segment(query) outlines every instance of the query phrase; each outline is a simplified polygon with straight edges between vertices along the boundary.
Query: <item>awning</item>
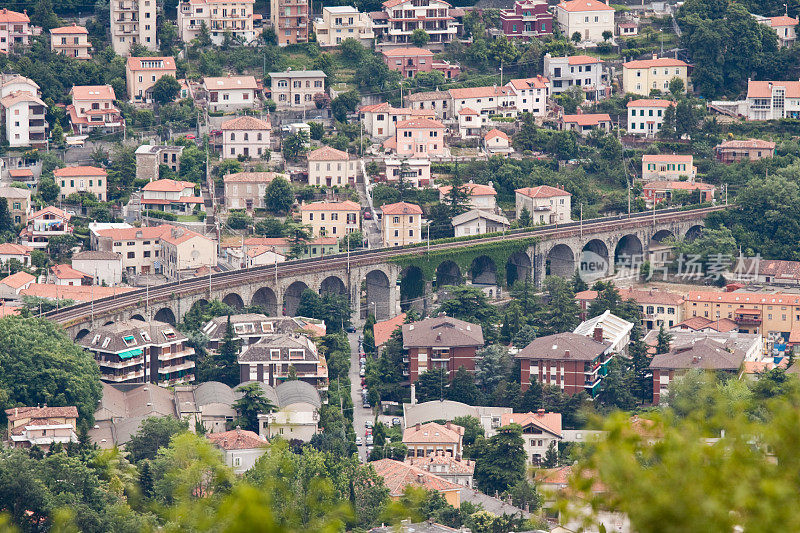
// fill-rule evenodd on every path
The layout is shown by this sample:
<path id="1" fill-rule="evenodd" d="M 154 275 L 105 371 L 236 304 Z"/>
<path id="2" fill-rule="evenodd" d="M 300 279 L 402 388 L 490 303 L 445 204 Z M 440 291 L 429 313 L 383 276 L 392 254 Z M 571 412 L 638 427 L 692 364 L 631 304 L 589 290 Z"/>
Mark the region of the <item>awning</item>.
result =
<path id="1" fill-rule="evenodd" d="M 120 359 L 127 359 L 138 356 L 142 355 L 142 350 L 141 348 L 137 348 L 135 349 L 126 351 L 119 354 Z"/>

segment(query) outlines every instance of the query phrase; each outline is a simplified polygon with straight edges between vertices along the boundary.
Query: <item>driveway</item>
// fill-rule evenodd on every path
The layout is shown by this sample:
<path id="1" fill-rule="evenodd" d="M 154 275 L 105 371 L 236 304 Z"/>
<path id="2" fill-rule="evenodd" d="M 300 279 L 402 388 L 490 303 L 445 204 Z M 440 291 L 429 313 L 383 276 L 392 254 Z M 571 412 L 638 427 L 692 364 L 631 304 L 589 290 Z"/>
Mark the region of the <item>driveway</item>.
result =
<path id="1" fill-rule="evenodd" d="M 351 348 L 351 362 L 349 374 L 351 385 L 351 395 L 353 403 L 353 423 L 356 436 L 360 436 L 365 442 L 365 423 L 367 420 L 374 421 L 374 415 L 372 409 L 364 409 L 361 391 L 361 378 L 359 375 L 359 355 L 358 351 L 359 345 L 358 339 L 360 332 L 348 334 L 348 338 Z M 366 442 L 362 446 L 358 446 L 358 453 L 361 460 L 366 460 Z"/>

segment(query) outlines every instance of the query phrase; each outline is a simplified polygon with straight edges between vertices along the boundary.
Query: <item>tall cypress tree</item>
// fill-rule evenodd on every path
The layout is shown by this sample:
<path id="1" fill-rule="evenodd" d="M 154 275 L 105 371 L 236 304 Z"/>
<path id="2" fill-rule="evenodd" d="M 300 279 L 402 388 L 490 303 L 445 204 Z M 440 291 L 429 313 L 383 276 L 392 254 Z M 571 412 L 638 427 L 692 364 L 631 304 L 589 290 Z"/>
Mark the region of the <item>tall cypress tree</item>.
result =
<path id="1" fill-rule="evenodd" d="M 656 354 L 664 354 L 670 351 L 670 344 L 673 336 L 667 332 L 662 324 L 659 331 L 657 338 L 656 350 Z"/>
<path id="2" fill-rule="evenodd" d="M 650 401 L 652 398 L 653 387 L 652 374 L 649 367 L 652 358 L 647 351 L 647 347 L 642 338 L 640 323 L 635 323 L 631 331 L 630 340 L 628 351 L 630 359 L 630 368 L 634 375 L 633 386 L 633 394 L 642 403 Z"/>
<path id="3" fill-rule="evenodd" d="M 236 385 L 240 382 L 240 377 L 238 361 L 239 347 L 239 342 L 235 337 L 230 316 L 228 314 L 226 327 L 222 342 L 215 358 L 214 380 L 224 383 L 232 387 Z"/>

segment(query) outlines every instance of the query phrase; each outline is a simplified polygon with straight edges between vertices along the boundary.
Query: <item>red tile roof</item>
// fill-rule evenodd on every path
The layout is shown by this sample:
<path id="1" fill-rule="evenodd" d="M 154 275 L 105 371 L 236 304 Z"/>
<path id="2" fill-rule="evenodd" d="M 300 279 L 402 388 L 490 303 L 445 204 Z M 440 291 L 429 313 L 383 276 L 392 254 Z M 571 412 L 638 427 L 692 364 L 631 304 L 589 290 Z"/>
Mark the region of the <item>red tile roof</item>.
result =
<path id="1" fill-rule="evenodd" d="M 342 151 L 329 146 L 325 146 L 307 153 L 307 161 L 326 161 L 349 160 L 349 156 L 347 152 Z"/>
<path id="2" fill-rule="evenodd" d="M 715 190 L 715 186 L 710 184 L 697 182 L 679 181 L 658 181 L 654 182 L 651 182 L 644 185 L 643 189 L 648 190 L 660 191 L 677 190 L 694 190 L 711 191 Z"/>
<path id="3" fill-rule="evenodd" d="M 595 126 L 605 122 L 611 122 L 610 114 L 605 113 L 598 114 L 566 114 L 562 116 L 562 121 L 566 123 L 575 123 L 580 126 Z"/>
<path id="4" fill-rule="evenodd" d="M 50 32 L 52 34 L 88 34 L 88 30 L 86 28 L 73 23 L 72 25 L 55 28 L 51 29 Z"/>
<path id="5" fill-rule="evenodd" d="M 176 70 L 176 67 L 174 58 L 170 56 L 165 56 L 161 57 L 128 57 L 127 62 L 127 68 L 132 71 L 147 70 Z M 141 65 L 143 61 L 162 61 L 161 66 L 156 67 L 150 66 L 145 67 Z"/>
<path id="6" fill-rule="evenodd" d="M 56 278 L 61 279 L 81 279 L 89 276 L 75 269 L 70 265 L 65 264 L 53 265 L 50 270 Z"/>
<path id="7" fill-rule="evenodd" d="M 500 137 L 508 141 L 510 140 L 507 134 L 495 128 L 495 129 L 490 130 L 484 137 L 485 140 L 489 140 L 496 137 Z"/>
<path id="8" fill-rule="evenodd" d="M 35 219 L 48 214 L 53 215 L 64 220 L 68 221 L 71 219 L 71 215 L 62 210 L 57 208 L 53 206 L 47 206 L 40 210 L 35 212 L 30 215 L 29 219 Z"/>
<path id="9" fill-rule="evenodd" d="M 29 17 L 25 13 L 21 13 L 13 11 L 3 8 L 0 12 L 0 23 L 29 23 L 30 21 Z"/>
<path id="10" fill-rule="evenodd" d="M 636 69 L 642 69 L 654 67 L 685 67 L 689 65 L 681 60 L 673 58 L 655 58 L 657 59 L 640 60 L 636 60 L 623 63 L 623 68 Z"/>
<path id="11" fill-rule="evenodd" d="M 723 142 L 716 146 L 717 149 L 761 149 L 774 150 L 776 146 L 775 142 L 768 141 L 757 139 L 749 139 L 747 140 L 731 140 Z"/>
<path id="12" fill-rule="evenodd" d="M 785 88 L 785 98 L 800 98 L 800 81 L 763 81 L 749 80 L 748 85 L 747 98 L 771 98 L 773 87 L 781 87 Z"/>
<path id="13" fill-rule="evenodd" d="M 360 211 L 361 207 L 358 203 L 351 201 L 344 201 L 342 202 L 317 202 L 301 205 L 300 210 L 303 211 Z"/>
<path id="14" fill-rule="evenodd" d="M 528 187 L 516 189 L 515 192 L 531 198 L 544 198 L 566 196 L 572 196 L 570 193 L 562 189 L 546 185 L 542 185 L 535 187 Z"/>
<path id="15" fill-rule="evenodd" d="M 210 91 L 215 90 L 249 89 L 254 90 L 258 88 L 258 84 L 253 76 L 229 76 L 225 77 L 207 77 L 203 78 L 203 82 L 206 89 Z"/>
<path id="16" fill-rule="evenodd" d="M 690 291 L 685 298 L 687 305 L 693 302 L 725 303 L 738 304 L 771 304 L 800 305 L 800 295 L 784 293 L 763 293 L 741 292 L 701 291 Z"/>
<path id="17" fill-rule="evenodd" d="M 786 16 L 777 16 L 775 17 L 769 17 L 771 27 L 795 26 L 798 25 L 798 19 Z"/>
<path id="18" fill-rule="evenodd" d="M 395 330 L 402 326 L 406 318 L 406 313 L 402 313 L 392 318 L 384 321 L 374 323 L 373 329 L 375 346 L 378 347 L 386 343 L 391 337 Z"/>
<path id="19" fill-rule="evenodd" d="M 513 79 L 508 83 L 515 89 L 521 90 L 534 89 L 545 89 L 550 82 L 548 78 L 538 74 L 536 77 L 519 79 Z"/>
<path id="20" fill-rule="evenodd" d="M 556 7 L 566 10 L 568 12 L 601 11 L 613 11 L 615 9 L 606 4 L 597 0 L 570 0 L 572 1 L 562 2 Z"/>
<path id="21" fill-rule="evenodd" d="M 36 278 L 32 275 L 23 271 L 21 271 L 14 274 L 8 276 L 0 280 L 0 284 L 3 284 L 15 289 L 22 287 L 29 283 L 33 282 Z"/>
<path id="22" fill-rule="evenodd" d="M 288 180 L 285 174 L 273 172 L 238 172 L 226 175 L 222 178 L 224 183 L 268 183 L 277 177 L 282 177 Z"/>
<path id="23" fill-rule="evenodd" d="M 427 490 L 433 490 L 441 492 L 460 491 L 463 487 L 428 472 L 418 467 L 391 459 L 382 459 L 369 463 L 382 478 L 392 497 L 400 497 L 407 486 L 421 487 Z"/>
<path id="24" fill-rule="evenodd" d="M 78 412 L 76 406 L 52 407 L 44 406 L 46 407 L 18 407 L 5 410 L 6 415 L 9 422 L 23 419 L 62 418 L 78 418 Z"/>
<path id="25" fill-rule="evenodd" d="M 693 155 L 667 154 L 644 154 L 642 158 L 642 162 L 678 162 L 693 163 Z"/>
<path id="26" fill-rule="evenodd" d="M 383 51 L 382 54 L 388 57 L 421 56 L 433 56 L 433 52 L 428 50 L 416 47 L 409 47 L 405 48 L 395 48 Z"/>
<path id="27" fill-rule="evenodd" d="M 447 469 L 447 474 L 463 474 L 470 475 L 474 474 L 475 465 L 475 461 L 471 461 L 467 459 L 457 459 L 441 451 L 425 457 L 407 457 L 404 462 L 407 464 L 429 471 L 431 465 L 444 465 Z"/>
<path id="28" fill-rule="evenodd" d="M 495 189 L 491 186 L 482 184 L 472 183 L 465 183 L 459 188 L 466 189 L 469 196 L 495 196 L 497 193 Z M 440 194 L 445 195 L 450 192 L 451 186 L 442 186 L 438 188 Z"/>
<path id="29" fill-rule="evenodd" d="M 20 294 L 27 296 L 32 296 L 50 299 L 66 299 L 73 300 L 77 302 L 89 302 L 89 301 L 121 294 L 132 291 L 137 289 L 130 287 L 111 287 L 80 285 L 61 285 L 36 283 L 32 283 L 27 289 L 23 289 Z"/>
<path id="30" fill-rule="evenodd" d="M 161 241 L 176 245 L 180 244 L 189 240 L 197 237 L 208 240 L 212 240 L 196 232 L 180 227 L 176 227 L 170 226 L 170 229 L 161 236 Z"/>
<path id="31" fill-rule="evenodd" d="M 422 210 L 421 207 L 415 204 L 404 202 L 396 202 L 398 203 L 388 204 L 379 207 L 384 215 L 413 214 L 422 214 Z"/>
<path id="32" fill-rule="evenodd" d="M 193 182 L 183 181 L 178 181 L 170 179 L 161 179 L 147 183 L 143 188 L 144 191 L 167 192 L 182 192 L 185 188 L 190 188 L 194 189 L 195 185 Z"/>
<path id="33" fill-rule="evenodd" d="M 268 121 L 249 116 L 239 116 L 239 117 L 223 122 L 220 129 L 227 131 L 230 130 L 271 130 L 271 123 Z"/>
<path id="34" fill-rule="evenodd" d="M 577 55 L 573 56 L 568 56 L 568 65 L 582 65 L 587 64 L 604 63 L 601 59 L 595 57 L 584 55 Z"/>
<path id="35" fill-rule="evenodd" d="M 20 244 L 12 243 L 2 243 L 0 246 L 0 255 L 30 255 L 32 248 Z"/>
<path id="36" fill-rule="evenodd" d="M 409 427 L 404 430 L 402 439 L 404 443 L 448 443 L 457 444 L 462 440 L 464 433 L 464 427 L 450 423 L 444 425 L 434 422 L 430 422 L 423 424 L 419 424 Z"/>
<path id="37" fill-rule="evenodd" d="M 467 107 L 462 107 L 458 112 L 459 115 L 473 115 L 477 116 L 479 113 L 471 108 Z"/>
<path id="38" fill-rule="evenodd" d="M 426 118 L 413 118 L 396 123 L 396 129 L 444 129 L 444 125 L 438 121 Z"/>
<path id="39" fill-rule="evenodd" d="M 238 428 L 233 430 L 224 432 L 207 434 L 207 438 L 214 444 L 224 450 L 241 450 L 262 448 L 270 445 L 267 441 L 262 439 L 254 432 Z"/>
<path id="40" fill-rule="evenodd" d="M 549 412 L 543 412 L 513 413 L 505 413 L 501 414 L 501 426 L 505 426 L 511 424 L 519 424 L 524 428 L 531 425 L 544 429 L 552 434 L 560 437 L 562 429 L 562 417 L 561 413 Z"/>
<path id="41" fill-rule="evenodd" d="M 54 177 L 75 177 L 94 176 L 103 177 L 107 176 L 107 172 L 104 169 L 92 166 L 76 166 L 72 167 L 67 167 L 54 170 Z"/>
<path id="42" fill-rule="evenodd" d="M 511 87 L 503 86 L 485 86 L 483 87 L 464 88 L 454 89 L 449 89 L 448 91 L 452 99 L 464 99 L 490 97 L 496 97 L 514 95 L 515 93 Z"/>
<path id="43" fill-rule="evenodd" d="M 653 99 L 638 99 L 636 100 L 630 101 L 626 104 L 628 108 L 633 107 L 659 107 L 666 108 L 675 105 L 675 102 L 667 100 Z"/>
<path id="44" fill-rule="evenodd" d="M 95 86 L 73 86 L 71 93 L 74 100 L 115 100 L 115 94 L 113 88 L 109 85 L 99 85 Z"/>
<path id="45" fill-rule="evenodd" d="M 33 176 L 32 170 L 28 168 L 23 168 L 19 169 L 9 169 L 8 172 L 10 177 L 29 177 Z"/>

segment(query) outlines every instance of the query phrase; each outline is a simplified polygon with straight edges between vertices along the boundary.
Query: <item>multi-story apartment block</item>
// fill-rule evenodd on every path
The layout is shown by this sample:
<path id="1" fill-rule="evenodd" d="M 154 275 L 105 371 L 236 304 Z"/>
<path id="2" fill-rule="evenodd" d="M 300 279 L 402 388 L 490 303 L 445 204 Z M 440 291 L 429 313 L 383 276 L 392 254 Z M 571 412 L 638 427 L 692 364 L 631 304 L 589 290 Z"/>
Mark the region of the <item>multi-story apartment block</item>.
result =
<path id="1" fill-rule="evenodd" d="M 453 378 L 457 370 L 462 366 L 469 371 L 474 371 L 476 351 L 484 346 L 482 326 L 446 316 L 440 316 L 402 325 L 403 348 L 408 350 L 408 365 L 409 379 L 412 384 L 427 370 L 445 369 L 449 379 Z"/>
<path id="2" fill-rule="evenodd" d="M 518 113 L 530 113 L 536 116 L 543 116 L 547 114 L 547 101 L 550 95 L 550 88 L 551 84 L 549 79 L 541 75 L 537 75 L 535 78 L 513 79 L 506 85 L 512 88 L 516 94 L 516 108 Z"/>
<path id="3" fill-rule="evenodd" d="M 387 247 L 392 246 L 401 246 L 421 242 L 421 230 L 422 210 L 418 205 L 405 202 L 400 202 L 381 206 L 382 218 L 382 238 L 383 246 Z"/>
<path id="4" fill-rule="evenodd" d="M 234 111 L 256 107 L 256 92 L 259 88 L 254 76 L 229 76 L 223 77 L 203 77 L 203 87 L 207 94 L 209 110 L 214 111 Z"/>
<path id="5" fill-rule="evenodd" d="M 265 337 L 243 349 L 238 358 L 240 370 L 240 378 L 242 382 L 255 381 L 266 383 L 271 386 L 275 386 L 289 379 L 293 369 L 298 380 L 308 383 L 319 389 L 326 389 L 328 384 L 328 372 L 327 363 L 324 356 L 319 353 L 314 343 L 306 335 L 282 333 Z"/>
<path id="6" fill-rule="evenodd" d="M 385 102 L 377 104 L 363 106 L 359 111 L 361 115 L 365 132 L 371 136 L 380 139 L 394 137 L 396 133 L 396 123 L 415 118 L 421 118 L 436 119 L 436 114 L 434 110 L 422 109 L 400 108 L 394 108 L 389 104 Z"/>
<path id="7" fill-rule="evenodd" d="M 384 160 L 385 168 L 385 177 L 388 182 L 397 182 L 402 178 L 415 188 L 429 186 L 431 183 L 430 160 L 426 158 L 412 159 L 407 159 L 389 158 Z"/>
<path id="8" fill-rule="evenodd" d="M 627 104 L 628 113 L 627 126 L 628 133 L 653 137 L 658 134 L 663 123 L 665 110 L 671 106 L 675 106 L 675 102 L 666 100 L 650 99 L 631 100 Z"/>
<path id="9" fill-rule="evenodd" d="M 276 103 L 278 109 L 309 109 L 315 107 L 314 96 L 320 93 L 325 93 L 325 84 L 326 74 L 321 70 L 298 71 L 288 70 L 284 72 L 270 72 L 272 100 Z"/>
<path id="10" fill-rule="evenodd" d="M 787 118 L 800 118 L 800 81 L 757 81 L 748 79 L 748 87 L 744 114 L 748 120 L 769 120 Z"/>
<path id="11" fill-rule="evenodd" d="M 280 334 L 303 334 L 317 336 L 323 336 L 326 332 L 324 321 L 302 317 L 270 316 L 258 313 L 232 314 L 230 318 L 235 338 L 244 347 L 254 344 L 264 338 Z M 228 316 L 214 317 L 203 326 L 203 332 L 208 339 L 208 350 L 215 353 L 223 341 L 227 327 Z"/>
<path id="12" fill-rule="evenodd" d="M 180 161 L 184 146 L 156 145 L 143 145 L 138 147 L 135 154 L 136 158 L 136 178 L 142 180 L 153 181 L 159 179 L 159 169 L 160 165 L 164 165 L 174 172 L 179 174 L 180 168 Z"/>
<path id="13" fill-rule="evenodd" d="M 60 188 L 60 196 L 63 201 L 72 194 L 77 193 L 92 193 L 98 200 L 102 202 L 107 200 L 107 172 L 101 168 L 90 166 L 77 166 L 73 167 L 58 168 L 54 172 L 54 178 L 56 183 Z"/>
<path id="14" fill-rule="evenodd" d="M 151 51 L 157 51 L 157 40 L 156 36 L 157 24 L 157 0 L 114 0 L 109 2 L 110 6 L 110 25 L 112 45 L 116 54 L 125 57 L 129 56 L 133 45 L 138 44 Z"/>
<path id="15" fill-rule="evenodd" d="M 318 202 L 300 205 L 302 223 L 311 227 L 313 236 L 327 236 L 341 238 L 352 232 L 360 230 L 360 223 L 361 207 L 358 203 L 351 201 L 341 202 Z"/>
<path id="16" fill-rule="evenodd" d="M 559 119 L 559 128 L 564 131 L 575 131 L 582 136 L 586 136 L 594 129 L 599 129 L 606 132 L 610 132 L 613 125 L 609 113 L 589 114 L 579 113 L 577 114 L 568 114 L 562 115 Z"/>
<path id="17" fill-rule="evenodd" d="M 113 89 L 109 84 L 100 86 L 74 86 L 71 90 L 72 104 L 67 106 L 67 110 L 74 133 L 83 134 L 98 129 L 110 132 L 122 131 L 125 127 L 125 122 L 120 111 L 114 104 L 116 97 Z"/>
<path id="18" fill-rule="evenodd" d="M 681 60 L 673 58 L 659 58 L 654 54 L 652 59 L 646 60 L 639 60 L 623 63 L 623 92 L 647 96 L 654 90 L 668 93 L 670 82 L 676 77 L 684 83 L 684 88 L 688 88 L 688 64 Z"/>
<path id="19" fill-rule="evenodd" d="M 0 11 L 0 52 L 8 53 L 19 47 L 27 47 L 33 34 L 32 28 L 30 24 L 30 20 L 26 12 L 21 13 L 2 8 Z"/>
<path id="20" fill-rule="evenodd" d="M 51 41 L 51 51 L 57 53 L 78 59 L 91 59 L 90 49 L 92 44 L 88 41 L 88 31 L 86 28 L 73 23 L 73 25 L 50 29 Z"/>
<path id="21" fill-rule="evenodd" d="M 526 39 L 536 38 L 553 33 L 553 17 L 548 8 L 547 2 L 540 0 L 516 0 L 512 8 L 500 10 L 500 20 L 503 34 L 510 38 L 514 37 Z"/>
<path id="22" fill-rule="evenodd" d="M 310 4 L 309 0 L 270 0 L 270 13 L 272 25 L 276 33 L 279 46 L 286 46 L 292 44 L 308 42 L 310 19 Z"/>
<path id="23" fill-rule="evenodd" d="M 170 226 L 143 227 L 138 228 L 125 224 L 126 227 L 111 227 L 92 230 L 92 248 L 96 250 L 117 253 L 121 258 L 123 271 L 130 275 L 159 273 L 162 269 L 161 245 L 160 238 Z"/>
<path id="24" fill-rule="evenodd" d="M 175 78 L 177 72 L 174 57 L 166 56 L 168 57 L 129 57 L 126 66 L 126 76 L 128 97 L 131 102 L 146 103 L 152 102 L 152 88 L 159 79 L 164 76 L 169 75 Z"/>
<path id="25" fill-rule="evenodd" d="M 595 43 L 604 42 L 603 32 L 610 32 L 613 36 L 614 28 L 614 8 L 609 5 L 598 0 L 570 0 L 559 3 L 555 9 L 557 21 L 563 35 L 571 38 L 576 33 L 580 35 L 583 41 L 589 41 Z"/>
<path id="26" fill-rule="evenodd" d="M 684 315 L 686 319 L 699 316 L 713 320 L 730 319 L 737 323 L 739 333 L 754 333 L 771 338 L 781 337 L 787 341 L 791 332 L 800 328 L 800 296 L 788 293 L 719 292 L 714 291 L 691 291 L 685 296 Z"/>
<path id="27" fill-rule="evenodd" d="M 571 193 L 559 188 L 544 185 L 539 186 L 516 189 L 516 216 L 518 220 L 523 210 L 527 209 L 533 222 L 539 224 L 548 224 L 571 221 Z"/>
<path id="28" fill-rule="evenodd" d="M 189 346 L 187 337 L 169 324 L 152 320 L 148 322 L 133 319 L 125 321 L 121 321 L 95 328 L 76 342 L 92 354 L 99 366 L 102 380 L 111 383 L 156 383 L 160 386 L 169 386 L 194 381 L 194 349 Z"/>
<path id="29" fill-rule="evenodd" d="M 639 306 L 642 316 L 641 326 L 646 330 L 658 330 L 662 325 L 667 329 L 672 329 L 683 321 L 684 301 L 683 296 L 672 292 L 655 289 L 648 289 L 620 288 L 619 293 L 623 301 L 634 300 Z M 590 289 L 577 293 L 575 297 L 581 309 L 580 316 L 582 320 L 586 319 L 587 311 L 591 304 L 597 297 L 598 292 Z"/>
<path id="30" fill-rule="evenodd" d="M 225 207 L 228 209 L 245 209 L 248 211 L 265 207 L 265 195 L 266 189 L 270 182 L 277 177 L 289 180 L 288 175 L 272 172 L 239 172 L 226 175 L 223 179 L 224 185 L 224 193 Z"/>
<path id="31" fill-rule="evenodd" d="M 187 214 L 191 213 L 197 205 L 204 210 L 204 202 L 202 196 L 195 196 L 195 183 L 168 179 L 162 179 L 147 183 L 142 189 L 141 204 L 145 209 L 150 209 Z"/>
<path id="32" fill-rule="evenodd" d="M 385 22 L 384 46 L 401 45 L 411 43 L 411 37 L 415 29 L 423 29 L 430 37 L 428 46 L 433 48 L 442 49 L 444 45 L 452 41 L 458 32 L 458 25 L 450 12 L 453 6 L 442 0 L 388 0 L 383 3 L 383 9 L 386 15 Z"/>
<path id="33" fill-rule="evenodd" d="M 223 140 L 222 147 L 222 155 L 224 159 L 235 159 L 240 157 L 260 159 L 270 155 L 271 131 L 271 125 L 270 121 L 248 116 L 242 116 L 223 122 L 221 127 Z"/>
<path id="34" fill-rule="evenodd" d="M 31 209 L 31 190 L 7 186 L 0 186 L 0 197 L 6 200 L 8 210 L 14 224 L 26 225 Z"/>
<path id="35" fill-rule="evenodd" d="M 441 72 L 445 78 L 449 79 L 457 77 L 460 72 L 460 67 L 445 61 L 434 61 L 433 54 L 430 50 L 423 49 L 416 47 L 403 47 L 383 50 L 382 54 L 384 62 L 390 69 L 400 72 L 403 78 L 412 78 L 419 72 L 430 72 L 434 70 Z"/>
<path id="36" fill-rule="evenodd" d="M 48 137 L 48 124 L 45 117 L 47 106 L 39 96 L 38 85 L 26 78 L 19 76 L 12 76 L 7 79 L 0 89 L 0 111 L 2 115 L 5 128 L 5 135 L 10 147 L 14 148 L 31 146 L 37 148 L 47 147 Z"/>
<path id="37" fill-rule="evenodd" d="M 451 103 L 450 108 L 455 115 L 459 114 L 464 108 L 476 112 L 480 116 L 481 124 L 487 123 L 490 116 L 517 117 L 517 93 L 511 86 L 486 86 L 480 87 L 453 89 L 448 90 Z"/>
<path id="38" fill-rule="evenodd" d="M 446 456 L 456 459 L 461 459 L 463 455 L 463 438 L 465 429 L 461 426 L 448 422 L 443 425 L 436 422 L 430 422 L 423 424 L 418 424 L 404 429 L 402 442 L 408 447 L 408 457 L 430 457 L 440 453 Z"/>
<path id="39" fill-rule="evenodd" d="M 544 56 L 544 72 L 551 83 L 551 94 L 556 95 L 573 86 L 578 86 L 582 88 L 588 101 L 597 101 L 610 96 L 611 92 L 604 69 L 606 63 L 595 57 L 583 55 L 556 57 L 552 57 L 549 53 Z"/>
<path id="40" fill-rule="evenodd" d="M 691 182 L 695 180 L 697 172 L 697 168 L 693 165 L 693 155 L 659 154 L 646 154 L 642 156 L 642 180 L 647 181 L 679 181 L 683 178 Z"/>
<path id="41" fill-rule="evenodd" d="M 178 37 L 185 42 L 189 42 L 198 37 L 203 26 L 208 30 L 212 44 L 219 45 L 223 44 L 226 33 L 248 44 L 255 39 L 253 8 L 254 0 L 181 0 L 178 6 L 177 15 Z"/>
<path id="42" fill-rule="evenodd" d="M 357 40 L 366 46 L 370 46 L 375 39 L 375 35 L 372 28 L 372 21 L 368 14 L 359 12 L 354 6 L 323 6 L 322 11 L 322 18 L 314 20 L 314 29 L 317 41 L 321 47 L 328 47 L 340 45 L 343 40 L 351 38 Z"/>
<path id="43" fill-rule="evenodd" d="M 24 245 L 36 249 L 42 249 L 47 248 L 50 237 L 72 234 L 72 228 L 69 224 L 71 215 L 62 210 L 52 206 L 48 206 L 31 214 L 28 218 L 27 227 L 20 232 L 20 242 Z"/>
<path id="44" fill-rule="evenodd" d="M 358 161 L 350 159 L 349 153 L 325 146 L 307 153 L 308 167 L 308 184 L 314 186 L 338 186 L 355 185 Z"/>
<path id="45" fill-rule="evenodd" d="M 721 162 L 727 164 L 741 161 L 746 159 L 751 161 L 755 161 L 766 158 L 772 158 L 775 152 L 776 143 L 771 141 L 766 141 L 758 139 L 750 139 L 746 140 L 731 140 L 722 142 L 714 148 L 716 159 Z"/>
<path id="46" fill-rule="evenodd" d="M 401 121 L 396 124 L 396 139 L 391 139 L 384 144 L 394 142 L 397 155 L 401 157 L 414 158 L 426 158 L 445 155 L 446 149 L 444 136 L 446 127 L 440 122 L 424 118 Z"/>

